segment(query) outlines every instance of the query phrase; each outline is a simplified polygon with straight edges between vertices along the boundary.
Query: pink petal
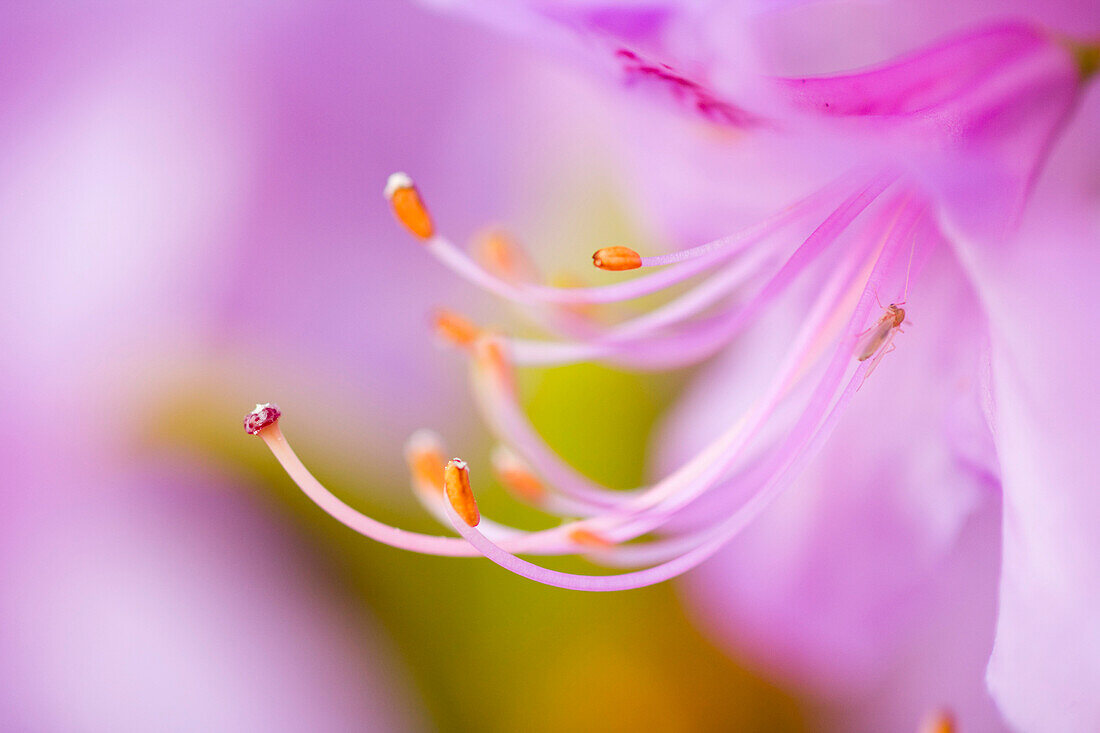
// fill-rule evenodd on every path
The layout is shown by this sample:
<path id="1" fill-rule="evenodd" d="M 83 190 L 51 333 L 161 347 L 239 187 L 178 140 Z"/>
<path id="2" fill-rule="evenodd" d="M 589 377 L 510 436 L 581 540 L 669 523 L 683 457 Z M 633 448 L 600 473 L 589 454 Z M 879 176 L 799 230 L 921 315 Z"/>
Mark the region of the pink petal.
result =
<path id="1" fill-rule="evenodd" d="M 629 90 L 713 124 L 741 129 L 758 127 L 766 122 L 752 110 L 756 96 L 763 94 L 762 78 L 749 37 L 750 18 L 779 4 L 768 0 L 747 0 L 718 4 L 666 0 L 657 2 L 582 0 L 574 2 L 541 2 L 529 0 L 428 0 L 429 5 L 466 13 L 494 27 L 533 41 L 539 46 L 622 85 Z"/>
<path id="2" fill-rule="evenodd" d="M 997 569 L 1000 559 L 1000 501 L 986 501 L 976 514 L 967 520 L 950 552 L 934 570 L 934 574 L 918 591 L 923 595 L 920 618 L 909 624 L 889 667 L 873 687 L 854 696 L 827 703 L 824 718 L 833 722 L 832 729 L 849 733 L 874 733 L 897 730 L 918 730 L 918 724 L 933 711 L 948 709 L 957 721 L 959 730 L 991 733 L 1008 729 L 985 685 L 984 673 L 992 643 L 997 601 Z"/>
<path id="3" fill-rule="evenodd" d="M 1040 27 L 1019 23 L 1004 23 L 955 36 L 900 60 L 860 72 L 825 77 L 781 80 L 797 107 L 837 121 L 839 131 L 853 136 L 852 147 L 877 149 L 878 158 L 896 162 L 927 185 L 940 201 L 943 214 L 953 228 L 972 237 L 991 239 L 1002 236 L 1016 225 L 1035 176 L 1076 102 L 1080 79 L 1073 57 L 1062 44 Z"/>
<path id="4" fill-rule="evenodd" d="M 987 302 L 992 332 L 993 422 L 1003 478 L 1004 504 L 1004 551 L 996 641 L 989 669 L 989 686 L 1009 721 L 1023 730 L 1092 731 L 1100 727 L 1100 628 L 1095 615 L 1100 603 L 1100 493 L 1096 490 L 1100 467 L 1095 443 L 1100 431 L 1096 366 L 1100 353 L 1100 332 L 1087 311 L 1095 299 L 1097 274 L 1100 270 L 1100 225 L 1094 215 L 1100 205 L 1095 187 L 1073 189 L 1074 171 L 1098 168 L 1094 134 L 1100 115 L 1100 98 L 1093 94 L 1038 189 L 1035 205 L 1016 240 L 986 247 L 969 241 L 960 245 L 983 299 Z"/>
<path id="5" fill-rule="evenodd" d="M 993 500 L 992 466 L 975 464 L 973 451 L 958 452 L 946 427 L 961 414 L 971 414 L 969 443 L 989 442 L 988 433 L 981 418 L 976 375 L 982 346 L 980 312 L 949 252 L 940 252 L 921 276 L 906 307 L 915 323 L 897 338 L 897 352 L 889 356 L 860 392 L 822 455 L 786 495 L 724 553 L 689 577 L 685 585 L 703 623 L 724 643 L 773 672 L 833 696 L 859 695 L 879 685 L 922 628 L 923 617 L 946 598 L 938 574 L 969 517 Z M 664 438 L 673 452 L 682 456 L 736 411 L 736 402 L 752 393 L 757 374 L 744 368 L 744 353 L 762 370 L 768 365 L 766 336 L 758 334 L 709 370 L 684 401 Z M 986 618 L 987 630 L 992 626 L 992 607 Z M 956 334 L 950 342 L 943 340 L 945 331 Z"/>

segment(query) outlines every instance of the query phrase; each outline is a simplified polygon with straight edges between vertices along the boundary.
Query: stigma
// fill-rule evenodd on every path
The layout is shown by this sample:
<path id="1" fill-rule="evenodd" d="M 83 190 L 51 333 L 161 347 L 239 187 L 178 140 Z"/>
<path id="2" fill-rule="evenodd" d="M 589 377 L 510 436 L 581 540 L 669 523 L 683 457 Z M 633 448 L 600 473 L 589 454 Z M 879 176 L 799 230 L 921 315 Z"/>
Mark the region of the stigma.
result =
<path id="1" fill-rule="evenodd" d="M 245 432 L 250 435 L 260 435 L 262 431 L 271 426 L 276 424 L 281 416 L 281 412 L 278 406 L 272 403 L 259 404 L 259 402 L 252 411 L 245 416 L 243 421 Z"/>

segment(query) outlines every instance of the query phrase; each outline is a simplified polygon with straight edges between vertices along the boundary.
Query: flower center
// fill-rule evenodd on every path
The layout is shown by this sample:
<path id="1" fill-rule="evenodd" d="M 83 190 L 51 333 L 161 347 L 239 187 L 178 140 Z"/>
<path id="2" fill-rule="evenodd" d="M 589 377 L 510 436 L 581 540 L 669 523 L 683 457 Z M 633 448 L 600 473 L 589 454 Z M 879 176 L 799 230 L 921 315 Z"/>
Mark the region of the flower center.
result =
<path id="1" fill-rule="evenodd" d="M 416 496 L 431 513 L 454 528 L 460 539 L 405 532 L 360 514 L 327 491 L 297 459 L 279 428 L 278 414 L 255 412 L 247 418 L 294 480 L 327 512 L 365 535 L 398 547 L 440 555 L 483 554 L 512 571 L 547 584 L 586 590 L 617 590 L 659 582 L 695 567 L 739 533 L 784 490 L 825 441 L 847 403 L 886 354 L 905 319 L 904 304 L 914 252 L 925 252 L 928 204 L 889 172 L 854 172 L 753 226 L 709 243 L 667 255 L 646 258 L 624 246 L 600 249 L 593 262 L 604 270 L 645 269 L 636 279 L 597 287 L 563 288 L 542 284 L 515 240 L 496 233 L 473 247 L 480 263 L 436 230 L 416 185 L 404 173 L 391 178 L 385 190 L 397 220 L 458 275 L 515 304 L 555 337 L 547 340 L 522 339 L 488 331 L 451 311 L 438 310 L 433 324 L 441 339 L 468 353 L 478 407 L 501 444 L 493 453 L 493 470 L 514 496 L 562 519 L 560 526 L 534 533 L 481 518 L 472 490 L 469 467 L 459 458 L 445 463 L 442 441 L 432 433 L 418 431 L 405 447 Z M 717 437 L 676 470 L 650 485 L 624 492 L 602 487 L 563 462 L 531 425 L 518 400 L 515 369 L 598 359 L 637 369 L 667 369 L 692 365 L 722 350 L 771 308 L 792 298 L 802 303 L 802 317 L 793 325 L 788 352 L 777 365 L 769 386 Z M 646 568 L 603 577 L 559 573 L 519 558 L 518 554 L 550 555 L 584 553 L 609 566 Z M 610 323 L 593 319 L 587 309 L 625 301 L 692 281 L 692 288 L 648 312 Z M 717 498 L 725 511 L 687 530 L 673 521 L 705 494 Z M 872 301 L 890 291 L 898 296 L 888 308 L 876 309 Z"/>

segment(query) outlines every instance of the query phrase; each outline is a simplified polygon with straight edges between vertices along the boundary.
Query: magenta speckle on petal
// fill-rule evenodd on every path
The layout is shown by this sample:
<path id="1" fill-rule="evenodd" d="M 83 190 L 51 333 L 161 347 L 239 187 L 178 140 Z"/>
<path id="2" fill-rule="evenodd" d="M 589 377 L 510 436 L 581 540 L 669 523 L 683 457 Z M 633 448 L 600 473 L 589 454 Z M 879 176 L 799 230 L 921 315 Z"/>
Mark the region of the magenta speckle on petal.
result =
<path id="1" fill-rule="evenodd" d="M 674 102 L 699 114 L 712 123 L 744 129 L 761 126 L 762 121 L 754 115 L 732 103 L 719 98 L 715 93 L 703 85 L 686 77 L 668 64 L 648 61 L 632 50 L 625 48 L 618 48 L 614 55 L 622 66 L 623 74 L 623 83 L 629 86 L 649 85 L 664 90 Z"/>
<path id="2" fill-rule="evenodd" d="M 246 415 L 243 422 L 245 431 L 250 435 L 257 435 L 261 430 L 278 421 L 281 415 L 281 412 L 277 405 L 270 403 L 264 404 L 257 404 L 253 411 Z"/>

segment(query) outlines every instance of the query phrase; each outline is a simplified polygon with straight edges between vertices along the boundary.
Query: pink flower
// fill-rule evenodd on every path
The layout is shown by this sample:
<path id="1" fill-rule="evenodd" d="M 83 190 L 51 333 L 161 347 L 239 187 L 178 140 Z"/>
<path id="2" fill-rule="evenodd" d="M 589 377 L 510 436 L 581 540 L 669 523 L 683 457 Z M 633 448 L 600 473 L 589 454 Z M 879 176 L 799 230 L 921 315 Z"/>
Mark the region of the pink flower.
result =
<path id="1" fill-rule="evenodd" d="M 893 725 L 938 702 L 951 702 L 971 720 L 998 726 L 997 715 L 977 691 L 994 604 L 990 583 L 969 585 L 976 557 L 996 557 L 992 517 L 1003 485 L 1006 524 L 1001 604 L 990 682 L 1008 721 L 1031 729 L 1087 729 L 1100 719 L 1085 691 L 1100 681 L 1087 614 L 1096 589 L 1093 563 L 1076 570 L 1072 558 L 1090 557 L 1084 523 L 1038 492 L 1050 469 L 1081 516 L 1095 517 L 1085 486 L 1087 451 L 1064 451 L 1034 394 L 1044 395 L 1074 416 L 1076 406 L 1059 391 L 1081 379 L 1052 380 L 1033 363 L 1033 353 L 997 307 L 1021 282 L 1025 258 L 1005 255 L 1041 166 L 1073 111 L 1098 52 L 1028 23 L 1002 23 L 965 31 L 895 61 L 845 75 L 762 78 L 683 56 L 685 30 L 705 17 L 691 4 L 669 3 L 641 12 L 580 5 L 514 7 L 497 17 L 524 30 L 547 16 L 593 38 L 594 59 L 615 67 L 627 86 L 657 93 L 699 120 L 792 152 L 807 168 L 835 171 L 824 187 L 802 184 L 803 195 L 759 222 L 703 245 L 651 257 L 617 245 L 597 251 L 593 261 L 604 270 L 663 268 L 628 281 L 592 288 L 549 288 L 527 267 L 516 245 L 502 243 L 479 263 L 438 231 L 413 180 L 397 174 L 385 189 L 397 215 L 433 255 L 468 280 L 518 305 L 558 338 L 547 341 L 498 336 L 449 314 L 440 321 L 441 332 L 469 352 L 478 405 L 503 445 L 493 464 L 502 483 L 564 522 L 551 529 L 531 533 L 479 518 L 464 461 L 446 463 L 440 439 L 422 432 L 409 442 L 408 456 L 418 497 L 462 538 L 407 533 L 364 516 L 326 492 L 295 456 L 275 420 L 258 432 L 302 489 L 340 521 L 370 537 L 406 549 L 441 555 L 483 554 L 512 572 L 550 585 L 583 590 L 631 589 L 678 576 L 723 553 L 693 579 L 711 624 L 731 633 L 735 644 L 797 679 L 867 692 L 901 656 L 921 657 L 908 632 L 922 614 L 949 630 L 962 605 L 974 608 L 975 636 L 942 652 L 965 657 L 963 686 L 941 684 L 936 701 L 918 695 L 885 717 Z M 691 366 L 721 352 L 665 440 L 667 470 L 658 481 L 625 494 L 597 485 L 562 462 L 528 424 L 517 400 L 513 368 L 598 360 L 637 370 Z M 704 276 L 701 282 L 648 312 L 606 326 L 579 309 L 631 300 Z M 517 556 L 575 554 L 630 571 L 607 576 L 556 572 Z M 1021 696 L 1015 655 L 1030 657 L 1058 683 Z M 1055 286 L 1069 257 L 1042 262 L 1039 293 Z M 1068 319 L 1057 297 L 1036 297 L 1029 307 Z M 1053 643 L 1068 668 L 1057 668 L 1029 632 Z M 1050 339 L 1056 353 L 1079 355 L 1080 339 Z M 1096 431 L 1085 414 L 1068 444 Z M 1034 603 L 1036 580 L 1055 605 Z M 943 592 L 950 577 L 966 602 Z M 1037 537 L 1051 552 L 1029 553 Z M 1043 461 L 1005 459 L 1004 450 Z M 889 371 L 873 373 L 893 350 Z"/>

